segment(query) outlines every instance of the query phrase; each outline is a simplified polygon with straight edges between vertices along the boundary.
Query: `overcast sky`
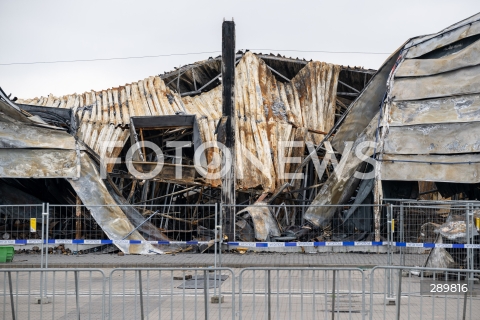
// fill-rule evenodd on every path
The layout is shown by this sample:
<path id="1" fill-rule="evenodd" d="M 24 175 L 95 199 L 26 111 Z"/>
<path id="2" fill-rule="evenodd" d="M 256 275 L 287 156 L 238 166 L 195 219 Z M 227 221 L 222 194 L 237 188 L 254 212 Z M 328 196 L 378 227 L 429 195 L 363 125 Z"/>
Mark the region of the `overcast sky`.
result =
<path id="1" fill-rule="evenodd" d="M 221 48 L 221 25 L 224 18 L 229 20 L 233 17 L 236 24 L 237 49 L 260 49 L 264 53 L 279 53 L 287 56 L 311 59 L 346 65 L 377 69 L 388 55 L 381 54 L 293 52 L 281 50 L 391 53 L 411 37 L 436 32 L 456 22 L 480 12 L 480 0 L 444 1 L 440 0 L 364 1 L 279 1 L 212 1 L 118 1 L 20 1 L 0 0 L 0 85 L 6 92 L 22 98 L 31 98 L 51 93 L 58 95 L 105 89 L 137 81 L 146 77 L 172 70 L 176 67 L 219 55 Z M 139 59 L 67 63 L 4 65 L 10 63 L 42 62 L 195 53 L 214 52 L 210 53 L 169 56 Z"/>

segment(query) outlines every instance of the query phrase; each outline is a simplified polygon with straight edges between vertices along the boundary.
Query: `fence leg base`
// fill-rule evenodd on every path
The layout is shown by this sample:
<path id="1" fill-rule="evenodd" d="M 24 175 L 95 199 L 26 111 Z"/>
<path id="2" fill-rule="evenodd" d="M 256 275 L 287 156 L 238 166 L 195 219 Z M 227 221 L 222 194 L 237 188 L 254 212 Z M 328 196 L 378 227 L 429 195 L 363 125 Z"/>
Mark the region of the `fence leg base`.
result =
<path id="1" fill-rule="evenodd" d="M 37 304 L 47 304 L 51 303 L 50 297 L 38 297 L 36 298 Z"/>
<path id="2" fill-rule="evenodd" d="M 216 304 L 225 302 L 224 301 L 224 296 L 212 296 L 211 299 L 211 303 L 213 304 L 215 303 Z"/>
<path id="3" fill-rule="evenodd" d="M 385 301 L 385 305 L 396 305 L 396 298 L 392 297 L 387 297 Z"/>

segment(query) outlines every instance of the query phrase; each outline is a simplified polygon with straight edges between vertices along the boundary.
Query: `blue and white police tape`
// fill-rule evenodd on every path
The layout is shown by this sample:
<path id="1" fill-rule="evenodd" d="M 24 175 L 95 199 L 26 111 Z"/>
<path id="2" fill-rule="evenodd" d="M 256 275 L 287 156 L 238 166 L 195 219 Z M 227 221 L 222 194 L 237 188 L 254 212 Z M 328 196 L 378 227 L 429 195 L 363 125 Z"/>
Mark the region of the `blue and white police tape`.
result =
<path id="1" fill-rule="evenodd" d="M 331 246 L 341 247 L 386 246 L 390 244 L 385 241 L 375 242 L 361 241 L 357 242 L 347 241 L 342 242 L 227 242 L 223 243 L 231 246 L 244 247 L 270 248 L 279 247 L 327 247 Z M 93 240 L 81 239 L 77 240 L 73 239 L 49 239 L 47 244 L 67 244 L 90 245 L 125 244 L 137 245 L 145 243 L 161 245 L 196 245 L 209 243 L 209 241 L 152 241 L 130 240 Z M 391 242 L 390 246 L 401 247 L 436 248 L 446 248 L 465 249 L 467 248 L 480 249 L 480 244 L 451 244 L 419 243 L 397 242 Z M 39 244 L 43 243 L 41 239 L 28 239 L 26 240 L 0 240 L 0 245 L 16 245 Z"/>

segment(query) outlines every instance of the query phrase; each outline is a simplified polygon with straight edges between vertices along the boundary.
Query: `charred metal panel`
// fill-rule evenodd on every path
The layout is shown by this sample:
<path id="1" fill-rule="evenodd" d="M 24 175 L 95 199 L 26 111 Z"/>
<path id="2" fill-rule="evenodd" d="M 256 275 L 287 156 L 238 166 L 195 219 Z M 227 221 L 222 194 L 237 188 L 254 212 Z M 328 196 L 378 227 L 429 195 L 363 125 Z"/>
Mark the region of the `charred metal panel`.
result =
<path id="1" fill-rule="evenodd" d="M 440 37 L 437 36 L 419 43 L 409 48 L 405 58 L 409 59 L 418 57 L 439 48 L 450 44 L 464 38 L 475 35 L 480 33 L 480 22 L 475 22 L 471 23 L 468 23 L 458 28 L 446 32 L 442 32 Z M 477 21 L 479 16 L 477 15 Z M 408 48 L 409 45 L 405 46 Z"/>
<path id="2" fill-rule="evenodd" d="M 273 217 L 267 204 L 263 202 L 259 202 L 252 206 L 250 206 L 238 212 L 237 216 L 241 217 L 242 219 L 236 223 L 238 231 L 241 234 L 245 232 L 247 237 L 250 233 L 250 228 L 247 221 L 251 220 L 253 223 L 253 227 L 255 235 L 255 239 L 259 241 L 270 241 L 270 237 L 279 237 L 281 234 L 278 224 L 274 217 Z"/>
<path id="3" fill-rule="evenodd" d="M 77 194 L 85 205 L 91 212 L 91 214 L 108 237 L 113 240 L 146 240 L 136 231 L 129 235 L 134 229 L 133 225 L 126 216 L 109 193 L 98 172 L 96 167 L 86 153 L 81 152 L 81 174 L 79 180 L 68 180 Z M 144 254 L 159 253 L 159 250 L 154 248 L 150 243 L 136 244 L 123 243 L 115 245 L 124 253 L 137 254 Z"/>
<path id="4" fill-rule="evenodd" d="M 151 179 L 155 179 L 167 181 L 172 181 L 176 180 L 178 183 L 182 183 L 189 184 L 194 183 L 197 173 L 195 166 L 187 165 L 182 165 L 166 163 L 163 163 L 162 170 L 155 176 Z M 147 173 L 153 171 L 158 164 L 154 162 L 149 162 L 145 163 L 140 161 L 137 161 L 132 164 L 136 170 L 142 173 Z M 182 171 L 182 178 L 177 178 L 176 173 L 176 167 L 180 166 Z"/>
<path id="5" fill-rule="evenodd" d="M 5 122 L 0 120 L 0 148 L 35 148 L 76 150 L 76 145 L 74 137 L 63 131 L 51 130 L 51 129 L 39 127 L 18 122 Z"/>
<path id="6" fill-rule="evenodd" d="M 43 119 L 50 120 L 54 122 L 60 122 L 64 123 L 68 125 L 72 118 L 72 113 L 73 113 L 72 109 L 60 108 L 56 108 L 40 106 L 24 104 L 17 104 L 22 109 L 33 115 L 37 115 L 43 118 Z"/>
<path id="7" fill-rule="evenodd" d="M 0 87 L 0 95 L 1 93 L 0 102 L 0 117 L 3 121 L 14 122 L 21 122 L 38 126 L 52 129 L 57 130 L 65 130 L 65 129 L 55 126 L 50 125 L 37 116 L 28 116 L 22 112 L 18 106 L 3 95 L 3 92 Z"/>
<path id="8" fill-rule="evenodd" d="M 110 194 L 117 203 L 118 205 L 132 223 L 136 226 L 138 226 L 138 231 L 145 237 L 150 241 L 162 241 L 160 240 L 168 241 L 172 240 L 165 235 L 154 225 L 149 221 L 145 221 L 146 219 L 136 208 L 126 201 L 123 197 L 118 195 L 113 189 L 107 179 L 106 187 Z M 172 249 L 172 246 L 169 247 Z"/>
<path id="9" fill-rule="evenodd" d="M 427 124 L 397 127 L 391 127 L 389 131 L 388 138 L 385 140 L 384 149 L 385 154 L 454 154 L 480 152 L 480 122 L 470 122 L 468 123 L 454 123 L 432 124 Z"/>
<path id="10" fill-rule="evenodd" d="M 337 209 L 336 207 L 320 207 L 321 205 L 338 204 L 345 203 L 352 196 L 358 185 L 360 179 L 354 178 L 354 173 L 361 168 L 363 160 L 355 155 L 356 146 L 366 141 L 372 141 L 376 132 L 378 120 L 378 115 L 370 121 L 370 123 L 355 142 L 349 154 L 344 154 L 343 157 L 348 157 L 348 161 L 345 162 L 345 166 L 341 172 L 331 175 L 324 184 L 311 204 L 305 213 L 305 219 L 315 225 L 324 227 L 329 223 Z M 373 155 L 373 148 L 369 147 L 363 150 L 363 154 L 367 156 Z"/>
<path id="11" fill-rule="evenodd" d="M 386 60 L 356 100 L 350 105 L 348 114 L 346 116 L 344 121 L 332 140 L 332 145 L 337 151 L 342 152 L 343 148 L 343 143 L 346 141 L 355 141 L 357 138 L 368 125 L 372 119 L 378 112 L 386 91 L 387 90 L 386 83 L 390 73 L 396 62 L 401 48 L 399 48 L 389 57 Z"/>
<path id="12" fill-rule="evenodd" d="M 382 180 L 419 181 L 434 181 L 447 182 L 470 183 L 476 183 L 480 182 L 480 164 L 478 155 L 453 155 L 449 156 L 445 155 L 384 155 L 383 159 L 381 163 Z"/>
<path id="13" fill-rule="evenodd" d="M 405 48 L 409 48 L 411 47 L 427 41 L 428 40 L 439 36 L 446 32 L 454 30 L 466 25 L 469 24 L 476 22 L 480 19 L 480 14 L 475 14 L 475 15 L 460 21 L 436 33 L 428 35 L 424 35 L 416 37 L 413 38 L 409 40 L 405 46 Z"/>
<path id="14" fill-rule="evenodd" d="M 131 117 L 131 120 L 134 124 L 136 129 L 142 128 L 146 128 L 155 129 L 173 127 L 183 127 L 181 126 L 189 127 L 193 127 L 195 119 L 195 115 L 163 115 L 165 116 L 135 117 Z"/>
<path id="15" fill-rule="evenodd" d="M 480 40 L 477 41 L 458 52 L 438 59 L 407 59 L 400 65 L 395 73 L 395 77 L 406 77 L 425 76 L 432 75 L 455 70 L 480 64 Z"/>
<path id="16" fill-rule="evenodd" d="M 46 150 L 38 149 L 0 149 L 0 177 L 5 178 L 76 178 L 78 174 L 77 169 L 77 154 L 75 150 L 54 150 L 50 149 Z"/>
<path id="17" fill-rule="evenodd" d="M 390 94 L 396 100 L 416 100 L 443 97 L 454 95 L 469 94 L 480 93 L 480 66 L 472 66 L 474 67 L 461 69 L 427 77 L 409 78 L 400 78 L 396 79 Z"/>
<path id="18" fill-rule="evenodd" d="M 445 98 L 414 101 L 392 101 L 389 122 L 389 127 L 398 126 L 411 125 L 433 123 L 462 123 L 474 121 L 480 121 L 480 95 L 471 95 L 457 96 Z"/>

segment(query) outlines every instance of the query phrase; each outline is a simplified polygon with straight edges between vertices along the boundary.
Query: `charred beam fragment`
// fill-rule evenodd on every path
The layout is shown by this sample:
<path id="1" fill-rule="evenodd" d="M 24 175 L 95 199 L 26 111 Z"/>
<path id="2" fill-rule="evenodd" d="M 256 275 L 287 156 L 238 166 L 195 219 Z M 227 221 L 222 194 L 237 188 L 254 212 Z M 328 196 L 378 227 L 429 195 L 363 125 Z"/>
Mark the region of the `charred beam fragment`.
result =
<path id="1" fill-rule="evenodd" d="M 234 88 L 235 84 L 235 23 L 232 21 L 224 21 L 222 25 L 222 110 L 223 116 L 227 118 L 225 130 L 225 146 L 230 152 L 232 163 L 229 170 L 225 175 L 222 182 L 222 187 L 221 202 L 226 205 L 222 207 L 222 214 L 225 218 L 225 226 L 224 227 L 225 233 L 230 241 L 235 241 L 235 208 L 231 205 L 235 205 L 235 174 L 233 161 L 235 160 L 235 133 L 234 135 L 235 119 Z M 223 157 L 224 166 L 228 163 L 224 152 Z"/>

